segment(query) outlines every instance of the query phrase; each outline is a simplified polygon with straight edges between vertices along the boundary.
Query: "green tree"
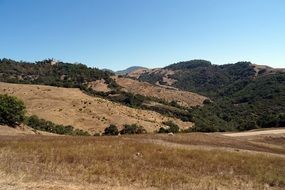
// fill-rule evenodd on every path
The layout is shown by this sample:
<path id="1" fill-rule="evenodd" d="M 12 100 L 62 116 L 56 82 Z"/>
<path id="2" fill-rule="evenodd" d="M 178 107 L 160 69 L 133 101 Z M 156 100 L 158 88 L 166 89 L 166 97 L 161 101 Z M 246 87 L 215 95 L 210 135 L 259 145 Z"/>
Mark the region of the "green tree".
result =
<path id="1" fill-rule="evenodd" d="M 105 135 L 118 135 L 119 133 L 119 131 L 116 125 L 110 124 L 110 126 L 106 128 L 105 127 L 104 134 Z"/>
<path id="2" fill-rule="evenodd" d="M 132 125 L 126 124 L 125 124 L 123 129 L 119 132 L 122 134 L 138 134 L 147 133 L 147 132 L 143 127 L 136 124 L 130 124 Z"/>
<path id="3" fill-rule="evenodd" d="M 0 95 L 0 124 L 3 124 L 8 125 L 14 127 L 18 125 L 22 122 L 23 122 L 25 113 L 25 106 L 23 102 L 15 97 L 6 95 Z"/>
<path id="4" fill-rule="evenodd" d="M 165 131 L 167 133 L 178 133 L 179 131 L 180 130 L 178 125 L 172 121 L 165 121 L 167 122 L 163 122 L 163 124 L 168 126 L 167 130 L 166 128 Z"/>

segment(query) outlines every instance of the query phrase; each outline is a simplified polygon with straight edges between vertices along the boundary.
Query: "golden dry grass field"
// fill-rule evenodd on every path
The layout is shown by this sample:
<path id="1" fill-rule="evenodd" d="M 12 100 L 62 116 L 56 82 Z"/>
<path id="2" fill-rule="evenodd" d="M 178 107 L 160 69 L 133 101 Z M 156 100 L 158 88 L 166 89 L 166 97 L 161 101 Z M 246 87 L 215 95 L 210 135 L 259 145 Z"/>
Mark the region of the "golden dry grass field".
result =
<path id="1" fill-rule="evenodd" d="M 65 190 L 92 189 L 285 189 L 285 135 L 273 135 L 249 137 L 229 137 L 218 134 L 211 134 L 193 133 L 191 134 L 178 134 L 173 136 L 152 134 L 146 135 L 136 135 L 108 137 L 76 137 L 35 135 L 13 136 L 0 136 L 0 190 L 48 189 L 52 190 L 67 189 Z"/>
<path id="2" fill-rule="evenodd" d="M 6 94 L 15 96 L 24 101 L 27 108 L 28 115 L 36 115 L 42 118 L 53 122 L 57 124 L 70 125 L 74 126 L 76 128 L 87 130 L 92 133 L 101 132 L 111 124 L 114 124 L 121 128 L 125 124 L 133 124 L 135 123 L 141 125 L 149 132 L 152 132 L 164 126 L 161 122 L 171 120 L 178 124 L 182 128 L 187 128 L 193 125 L 191 122 L 182 122 L 181 120 L 164 116 L 155 112 L 132 108 L 97 97 L 92 97 L 85 94 L 78 89 L 72 88 L 63 88 L 40 85 L 35 85 L 13 84 L 0 82 L 0 94 Z"/>

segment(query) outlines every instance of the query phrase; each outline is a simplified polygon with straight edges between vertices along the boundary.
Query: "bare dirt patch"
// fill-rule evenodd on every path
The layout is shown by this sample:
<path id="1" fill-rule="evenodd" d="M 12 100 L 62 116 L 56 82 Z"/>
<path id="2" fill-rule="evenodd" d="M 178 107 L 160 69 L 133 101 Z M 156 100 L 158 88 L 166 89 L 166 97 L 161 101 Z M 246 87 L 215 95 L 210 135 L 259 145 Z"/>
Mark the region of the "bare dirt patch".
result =
<path id="1" fill-rule="evenodd" d="M 93 81 L 94 82 L 89 82 L 88 85 L 89 87 L 96 91 L 103 92 L 108 92 L 112 90 L 109 88 L 108 87 L 108 83 L 107 85 L 104 79 L 101 80 Z"/>

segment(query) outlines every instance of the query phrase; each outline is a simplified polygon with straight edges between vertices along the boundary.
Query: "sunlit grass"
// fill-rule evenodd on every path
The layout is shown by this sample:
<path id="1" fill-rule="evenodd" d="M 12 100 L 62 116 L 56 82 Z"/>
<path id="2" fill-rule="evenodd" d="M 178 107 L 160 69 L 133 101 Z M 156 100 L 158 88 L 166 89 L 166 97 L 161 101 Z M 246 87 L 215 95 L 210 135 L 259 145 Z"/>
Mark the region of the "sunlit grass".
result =
<path id="1" fill-rule="evenodd" d="M 273 157 L 262 155 L 229 152 L 218 150 L 197 150 L 173 148 L 151 143 L 143 143 L 135 138 L 121 137 L 56 137 L 30 138 L 0 140 L 0 170 L 8 175 L 19 176 L 25 176 L 22 181 L 31 181 L 52 180 L 54 181 L 59 180 L 73 183 L 106 184 L 109 186 L 123 186 L 154 187 L 167 189 L 172 188 L 176 189 L 203 188 L 227 187 L 244 188 L 262 188 L 266 186 L 280 188 L 285 188 L 285 159 L 280 157 Z"/>

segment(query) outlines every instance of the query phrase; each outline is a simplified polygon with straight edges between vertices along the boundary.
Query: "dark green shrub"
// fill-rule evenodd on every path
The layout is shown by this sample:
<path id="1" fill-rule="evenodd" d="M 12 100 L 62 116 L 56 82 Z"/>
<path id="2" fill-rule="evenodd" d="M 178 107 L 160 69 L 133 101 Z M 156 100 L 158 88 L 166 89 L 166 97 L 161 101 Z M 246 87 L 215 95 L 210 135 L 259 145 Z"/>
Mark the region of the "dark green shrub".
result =
<path id="1" fill-rule="evenodd" d="M 90 134 L 86 131 L 84 131 L 80 129 L 75 129 L 72 134 L 72 135 L 77 136 L 90 136 Z"/>
<path id="2" fill-rule="evenodd" d="M 168 130 L 163 127 L 160 127 L 158 131 L 158 133 L 168 133 Z"/>
<path id="3" fill-rule="evenodd" d="M 281 114 L 279 117 L 278 127 L 285 127 L 285 114 Z"/>
<path id="4" fill-rule="evenodd" d="M 239 126 L 238 125 L 238 130 L 242 131 L 246 130 L 250 130 L 258 128 L 257 127 L 256 123 L 253 121 L 250 121 L 246 122 L 241 122 Z"/>
<path id="5" fill-rule="evenodd" d="M 165 121 L 167 122 L 163 122 L 163 124 L 168 126 L 167 130 L 166 128 L 165 131 L 165 132 L 170 133 L 178 133 L 180 129 L 179 126 L 172 121 Z"/>
<path id="6" fill-rule="evenodd" d="M 143 127 L 136 124 L 130 124 L 132 125 L 126 124 L 125 123 L 124 128 L 119 132 L 122 134 L 139 134 L 146 133 L 146 131 Z"/>
<path id="7" fill-rule="evenodd" d="M 22 122 L 23 122 L 24 118 L 25 110 L 25 106 L 23 102 L 15 97 L 6 95 L 0 95 L 0 124 L 8 125 L 14 127 Z"/>
<path id="8" fill-rule="evenodd" d="M 193 130 L 195 132 L 217 132 L 218 130 L 217 128 L 212 126 L 213 125 L 209 125 L 203 122 L 196 122 L 194 127 Z"/>
<path id="9" fill-rule="evenodd" d="M 52 133 L 64 135 L 83 136 L 89 136 L 91 135 L 87 132 L 79 129 L 74 129 L 74 127 L 70 125 L 66 126 L 62 125 L 57 125 L 50 121 L 47 121 L 43 119 L 41 119 L 34 115 L 31 116 L 26 118 L 26 119 L 25 123 L 30 127 L 37 130 L 44 131 Z"/>
<path id="10" fill-rule="evenodd" d="M 118 135 L 119 133 L 119 131 L 116 125 L 110 124 L 110 126 L 106 128 L 105 127 L 104 134 L 105 135 Z"/>
<path id="11" fill-rule="evenodd" d="M 258 125 L 262 128 L 266 128 L 277 127 L 279 122 L 279 118 L 277 116 L 273 115 L 266 115 L 261 117 L 260 117 L 258 121 Z"/>
<path id="12" fill-rule="evenodd" d="M 208 99 L 205 99 L 203 102 L 203 104 L 210 104 L 212 102 Z"/>
<path id="13" fill-rule="evenodd" d="M 176 102 L 178 101 L 172 100 L 170 103 L 171 106 L 175 107 L 179 107 L 179 104 Z"/>

